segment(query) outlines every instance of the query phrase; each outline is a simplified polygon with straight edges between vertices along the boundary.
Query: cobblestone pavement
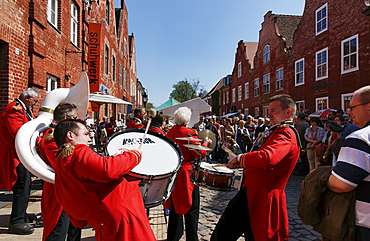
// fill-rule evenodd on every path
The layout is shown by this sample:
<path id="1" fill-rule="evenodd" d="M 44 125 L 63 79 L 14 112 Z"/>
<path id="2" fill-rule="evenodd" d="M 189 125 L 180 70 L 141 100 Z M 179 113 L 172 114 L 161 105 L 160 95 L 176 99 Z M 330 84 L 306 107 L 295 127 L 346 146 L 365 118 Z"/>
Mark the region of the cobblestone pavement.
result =
<path id="1" fill-rule="evenodd" d="M 218 220 L 230 199 L 236 194 L 236 190 L 228 192 L 212 190 L 208 188 L 200 187 L 201 199 L 201 207 L 199 223 L 199 240 L 209 240 L 212 232 Z M 311 226 L 303 225 L 298 216 L 297 212 L 297 208 L 301 187 L 301 183 L 304 177 L 292 175 L 288 183 L 286 191 L 290 226 L 290 236 L 289 241 L 317 241 L 321 240 L 320 235 L 312 230 Z M 10 241 L 15 240 L 19 241 L 26 240 L 41 240 L 42 232 L 43 229 L 40 214 L 40 205 L 41 189 L 32 194 L 30 205 L 28 209 L 28 213 L 36 214 L 39 220 L 33 224 L 35 227 L 35 231 L 32 235 L 20 236 L 7 233 L 7 226 L 9 219 L 9 215 L 11 211 L 11 205 L 0 208 L 0 240 L 5 240 Z M 166 240 L 167 218 L 164 214 L 162 206 L 158 206 L 150 209 L 149 214 L 150 222 L 157 239 L 162 241 Z M 89 227 L 85 227 L 82 232 L 82 241 L 91 241 L 95 240 L 94 235 L 94 231 Z M 240 177 L 241 170 L 236 171 L 237 178 Z M 12 200 L 7 194 L 6 201 Z M 242 236 L 238 241 L 245 240 Z M 184 235 L 180 241 L 185 241 Z M 0 196 L 0 200 L 4 192 Z"/>

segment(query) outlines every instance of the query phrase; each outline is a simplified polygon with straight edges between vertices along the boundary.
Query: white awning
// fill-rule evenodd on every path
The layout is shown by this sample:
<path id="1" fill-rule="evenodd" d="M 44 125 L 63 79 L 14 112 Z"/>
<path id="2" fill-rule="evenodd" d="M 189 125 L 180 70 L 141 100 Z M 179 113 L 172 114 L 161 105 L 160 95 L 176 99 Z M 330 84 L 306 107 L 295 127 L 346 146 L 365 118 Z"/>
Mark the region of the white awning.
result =
<path id="1" fill-rule="evenodd" d="M 123 104 L 132 105 L 132 103 L 128 102 L 110 95 L 104 94 L 89 94 L 89 102 L 109 103 L 118 104 Z"/>

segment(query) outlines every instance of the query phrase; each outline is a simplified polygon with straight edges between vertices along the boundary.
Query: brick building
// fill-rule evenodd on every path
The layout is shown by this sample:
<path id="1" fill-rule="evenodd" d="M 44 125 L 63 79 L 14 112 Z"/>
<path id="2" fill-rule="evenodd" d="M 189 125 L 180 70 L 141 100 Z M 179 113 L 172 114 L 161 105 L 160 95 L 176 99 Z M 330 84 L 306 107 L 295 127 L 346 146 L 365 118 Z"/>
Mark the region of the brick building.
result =
<path id="1" fill-rule="evenodd" d="M 283 93 L 290 94 L 296 100 L 298 111 L 309 113 L 322 109 L 329 108 L 346 110 L 353 95 L 353 91 L 365 85 L 370 84 L 370 56 L 368 52 L 370 45 L 370 25 L 369 8 L 366 1 L 351 0 L 347 1 L 341 0 L 306 0 L 303 16 L 280 15 L 269 12 L 265 14 L 254 57 L 253 55 L 251 43 L 240 41 L 237 48 L 231 84 L 218 90 L 220 107 L 213 105 L 213 108 L 218 108 L 220 115 L 234 112 L 238 112 L 255 116 L 268 116 L 268 98 L 274 95 Z M 230 104 L 228 104 L 228 92 L 230 92 Z M 208 103 L 212 103 L 211 97 Z"/>
<path id="2" fill-rule="evenodd" d="M 75 0 L 71 1 L 59 0 L 38 0 L 20 1 L 10 0 L 5 2 L 0 9 L 0 110 L 28 87 L 33 87 L 39 89 L 43 96 L 55 88 L 69 88 L 75 84 L 81 71 L 85 71 L 89 74 L 91 92 L 101 92 L 131 102 L 132 96 L 136 96 L 137 92 L 131 94 L 132 85 L 137 85 L 135 76 L 134 82 L 128 81 L 130 77 L 130 66 L 128 26 L 128 13 L 124 0 L 121 0 L 121 8 L 114 8 L 114 0 Z M 96 105 L 92 104 L 91 110 L 95 111 L 94 116 L 104 115 L 117 117 L 121 113 L 128 113 L 128 105 L 109 104 Z M 134 105 L 143 104 L 135 101 Z M 95 108 L 99 106 L 99 111 Z M 39 106 L 35 108 L 36 112 Z"/>
<path id="3" fill-rule="evenodd" d="M 339 1 L 307 0 L 305 6 L 304 14 L 295 34 L 293 47 L 291 53 L 291 63 L 294 64 L 291 68 L 291 83 L 289 91 L 293 98 L 298 101 L 299 111 L 304 111 L 310 113 L 320 109 L 330 108 L 347 110 L 353 91 L 365 85 L 370 84 L 370 68 L 369 64 L 370 60 L 369 52 L 370 44 L 370 18 L 362 13 L 366 8 L 365 1 L 349 0 L 351 1 Z"/>

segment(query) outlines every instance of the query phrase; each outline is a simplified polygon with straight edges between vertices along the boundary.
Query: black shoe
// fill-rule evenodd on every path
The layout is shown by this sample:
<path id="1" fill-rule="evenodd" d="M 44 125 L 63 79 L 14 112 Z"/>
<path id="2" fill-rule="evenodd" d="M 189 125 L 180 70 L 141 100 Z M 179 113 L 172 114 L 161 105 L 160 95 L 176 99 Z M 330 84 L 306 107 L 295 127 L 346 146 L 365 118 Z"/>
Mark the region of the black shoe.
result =
<path id="1" fill-rule="evenodd" d="M 34 232 L 34 228 L 33 228 L 28 225 L 24 223 L 17 223 L 15 224 L 9 224 L 8 232 L 14 234 L 26 235 L 31 234 Z"/>

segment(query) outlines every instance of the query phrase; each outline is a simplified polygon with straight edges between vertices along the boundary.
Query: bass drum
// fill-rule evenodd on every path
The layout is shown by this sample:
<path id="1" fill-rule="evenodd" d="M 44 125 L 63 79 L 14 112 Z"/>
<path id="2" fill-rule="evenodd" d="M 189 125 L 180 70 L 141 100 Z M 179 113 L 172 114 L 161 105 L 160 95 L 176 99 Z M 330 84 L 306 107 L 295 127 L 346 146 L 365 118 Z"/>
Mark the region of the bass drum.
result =
<path id="1" fill-rule="evenodd" d="M 124 177 L 129 181 L 140 180 L 139 186 L 144 200 L 145 207 L 148 208 L 154 207 L 164 203 L 164 201 L 168 199 L 174 187 L 174 182 L 183 158 L 180 150 L 176 143 L 164 135 L 149 130 L 141 147 L 142 153 L 142 161 L 128 173 Z M 109 140 L 106 150 L 109 155 L 113 155 L 122 148 L 131 150 L 134 149 L 138 149 L 143 138 L 145 130 L 143 129 L 129 129 L 115 133 Z"/>

